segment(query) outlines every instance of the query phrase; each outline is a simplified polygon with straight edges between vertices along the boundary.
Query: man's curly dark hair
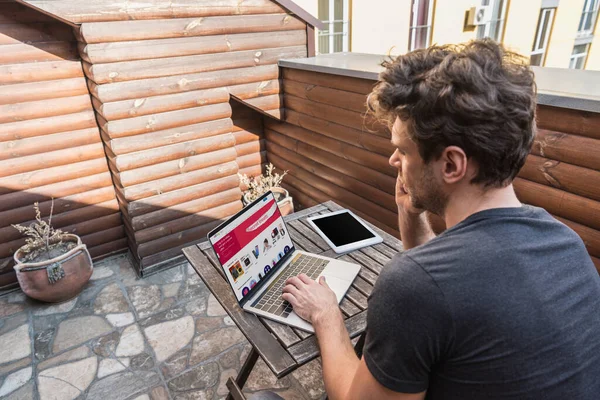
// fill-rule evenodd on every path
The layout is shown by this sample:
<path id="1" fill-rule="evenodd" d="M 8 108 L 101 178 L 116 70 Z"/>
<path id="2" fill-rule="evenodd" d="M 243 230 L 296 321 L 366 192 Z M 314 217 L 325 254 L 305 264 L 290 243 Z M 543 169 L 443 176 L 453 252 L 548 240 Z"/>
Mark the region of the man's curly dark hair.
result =
<path id="1" fill-rule="evenodd" d="M 379 118 L 383 119 L 391 126 L 397 117 L 408 124 L 408 132 L 417 145 L 421 156 L 426 163 L 433 159 L 438 159 L 445 147 L 454 145 L 459 147 L 479 165 L 479 172 L 472 182 L 491 187 L 503 187 L 511 182 L 523 165 L 532 145 L 535 134 L 536 87 L 533 73 L 523 57 L 507 50 L 501 45 L 488 38 L 459 45 L 434 46 L 404 54 L 382 64 L 385 68 L 368 100 L 369 107 Z"/>

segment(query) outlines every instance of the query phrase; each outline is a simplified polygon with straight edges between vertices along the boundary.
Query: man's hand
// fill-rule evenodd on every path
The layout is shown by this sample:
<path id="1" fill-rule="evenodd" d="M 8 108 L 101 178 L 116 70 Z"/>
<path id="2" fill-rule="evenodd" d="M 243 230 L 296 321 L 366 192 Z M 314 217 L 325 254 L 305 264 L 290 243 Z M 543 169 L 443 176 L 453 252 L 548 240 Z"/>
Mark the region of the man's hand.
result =
<path id="1" fill-rule="evenodd" d="M 300 274 L 287 280 L 283 290 L 282 298 L 292 304 L 294 311 L 302 318 L 313 324 L 318 321 L 322 320 L 333 311 L 339 311 L 337 299 L 335 294 L 329 287 L 326 282 L 325 277 L 320 277 L 319 282 L 314 281 L 304 274 Z"/>
<path id="2" fill-rule="evenodd" d="M 395 198 L 399 213 L 410 216 L 417 216 L 423 213 L 425 210 L 414 207 L 411 200 L 410 195 L 406 192 L 404 184 L 400 177 L 398 175 L 395 188 Z"/>

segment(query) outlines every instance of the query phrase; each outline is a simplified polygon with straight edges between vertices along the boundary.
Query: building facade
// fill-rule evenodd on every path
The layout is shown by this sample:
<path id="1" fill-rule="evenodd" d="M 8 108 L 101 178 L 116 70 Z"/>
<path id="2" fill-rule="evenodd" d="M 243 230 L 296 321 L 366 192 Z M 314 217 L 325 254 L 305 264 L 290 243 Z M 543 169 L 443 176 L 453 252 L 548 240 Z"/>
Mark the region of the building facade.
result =
<path id="1" fill-rule="evenodd" d="M 477 38 L 489 37 L 502 42 L 511 49 L 530 58 L 532 65 L 548 67 L 600 70 L 600 39 L 594 39 L 600 32 L 597 21 L 600 0 L 295 0 L 298 4 L 327 24 L 330 29 L 317 33 L 316 53 L 327 53 L 345 51 L 379 54 L 398 54 L 435 44 L 458 43 Z"/>

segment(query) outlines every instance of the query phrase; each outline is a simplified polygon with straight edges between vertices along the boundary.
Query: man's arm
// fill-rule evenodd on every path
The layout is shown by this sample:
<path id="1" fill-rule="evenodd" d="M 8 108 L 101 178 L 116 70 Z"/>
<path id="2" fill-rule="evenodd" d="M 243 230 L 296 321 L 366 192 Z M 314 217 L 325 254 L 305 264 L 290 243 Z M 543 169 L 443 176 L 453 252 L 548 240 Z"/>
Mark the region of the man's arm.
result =
<path id="1" fill-rule="evenodd" d="M 296 313 L 313 324 L 321 352 L 324 382 L 329 398 L 335 400 L 363 399 L 424 400 L 425 392 L 414 394 L 398 393 L 386 388 L 377 381 L 370 372 L 364 360 L 359 360 L 355 353 L 346 328 L 334 294 L 323 279 L 318 283 L 304 275 L 289 279 L 284 291 L 283 298 L 292 304 Z"/>
<path id="2" fill-rule="evenodd" d="M 406 211 L 399 207 L 398 212 L 399 228 L 404 249 L 407 250 L 412 248 L 424 244 L 436 236 L 430 225 L 425 212 L 417 214 Z"/>

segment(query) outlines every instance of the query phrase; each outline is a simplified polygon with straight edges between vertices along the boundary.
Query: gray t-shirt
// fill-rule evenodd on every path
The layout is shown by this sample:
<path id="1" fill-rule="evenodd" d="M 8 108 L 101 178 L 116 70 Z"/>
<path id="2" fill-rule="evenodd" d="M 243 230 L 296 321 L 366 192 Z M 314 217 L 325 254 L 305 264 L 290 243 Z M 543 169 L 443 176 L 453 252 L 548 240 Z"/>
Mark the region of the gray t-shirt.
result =
<path id="1" fill-rule="evenodd" d="M 579 236 L 540 208 L 525 206 L 518 208 L 499 208 L 476 213 L 427 243 L 397 255 L 383 270 L 369 299 L 367 330 L 364 357 L 371 374 L 385 387 L 398 392 L 415 393 L 427 390 L 427 399 L 595 399 L 600 399 L 600 278 Z"/>

